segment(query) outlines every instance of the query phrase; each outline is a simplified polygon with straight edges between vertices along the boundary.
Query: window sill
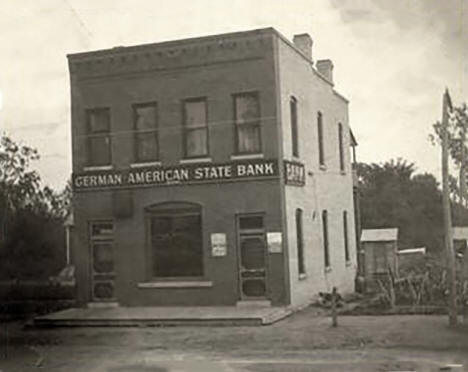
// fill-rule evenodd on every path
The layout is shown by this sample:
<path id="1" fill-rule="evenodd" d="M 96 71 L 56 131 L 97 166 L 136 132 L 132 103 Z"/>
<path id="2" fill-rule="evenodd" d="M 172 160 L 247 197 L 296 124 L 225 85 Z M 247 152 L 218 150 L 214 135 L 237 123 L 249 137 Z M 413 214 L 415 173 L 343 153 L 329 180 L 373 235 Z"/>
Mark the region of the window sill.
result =
<path id="1" fill-rule="evenodd" d="M 112 170 L 113 168 L 113 166 L 111 165 L 103 165 L 101 166 L 87 166 L 83 167 L 83 170 L 86 171 L 90 171 L 107 170 Z"/>
<path id="2" fill-rule="evenodd" d="M 132 163 L 130 164 L 130 168 L 140 168 L 154 166 L 161 166 L 161 162 L 159 161 L 155 161 L 151 162 L 146 162 Z"/>
<path id="3" fill-rule="evenodd" d="M 156 282 L 145 282 L 137 284 L 138 288 L 144 289 L 159 288 L 206 288 L 214 286 L 212 281 L 158 281 Z"/>
<path id="4" fill-rule="evenodd" d="M 327 266 L 324 271 L 326 272 L 324 273 L 330 273 L 332 271 L 332 267 L 331 266 Z"/>
<path id="5" fill-rule="evenodd" d="M 264 157 L 263 153 L 258 153 L 254 154 L 243 154 L 233 155 L 229 158 L 232 160 L 236 160 L 253 159 L 263 159 Z"/>
<path id="6" fill-rule="evenodd" d="M 185 164 L 200 163 L 211 163 L 212 161 L 211 157 L 202 157 L 198 158 L 188 158 L 182 159 L 178 162 L 181 164 Z"/>
<path id="7" fill-rule="evenodd" d="M 352 266 L 352 262 L 350 261 L 346 261 L 346 267 L 348 267 Z"/>
<path id="8" fill-rule="evenodd" d="M 319 166 L 320 170 L 324 171 L 328 170 L 327 169 L 326 165 L 323 165 L 323 164 Z"/>
<path id="9" fill-rule="evenodd" d="M 302 273 L 300 274 L 299 275 L 299 280 L 303 280 L 307 279 L 307 275 L 306 273 Z"/>
<path id="10" fill-rule="evenodd" d="M 342 170 L 340 172 L 341 175 L 345 176 L 347 174 L 346 171 Z"/>

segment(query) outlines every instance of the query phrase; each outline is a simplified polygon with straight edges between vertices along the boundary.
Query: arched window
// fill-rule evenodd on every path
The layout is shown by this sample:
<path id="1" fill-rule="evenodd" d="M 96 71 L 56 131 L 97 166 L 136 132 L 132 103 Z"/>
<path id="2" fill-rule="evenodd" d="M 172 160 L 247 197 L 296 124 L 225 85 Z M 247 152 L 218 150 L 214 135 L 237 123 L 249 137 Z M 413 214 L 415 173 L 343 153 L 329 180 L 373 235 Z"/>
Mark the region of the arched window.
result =
<path id="1" fill-rule="evenodd" d="M 199 277 L 203 275 L 203 251 L 202 232 L 201 207 L 197 204 L 181 202 L 174 203 L 162 203 L 151 206 L 146 209 L 147 220 L 150 270 L 152 277 Z"/>

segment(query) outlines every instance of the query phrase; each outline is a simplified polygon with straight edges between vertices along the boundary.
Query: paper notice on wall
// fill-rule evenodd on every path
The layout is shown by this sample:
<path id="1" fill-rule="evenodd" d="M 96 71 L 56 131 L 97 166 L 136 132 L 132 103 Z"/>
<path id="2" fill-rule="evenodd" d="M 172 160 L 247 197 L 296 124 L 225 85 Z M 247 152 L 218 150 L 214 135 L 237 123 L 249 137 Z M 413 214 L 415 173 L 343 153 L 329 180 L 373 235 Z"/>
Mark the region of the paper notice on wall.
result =
<path id="1" fill-rule="evenodd" d="M 227 252 L 227 243 L 226 234 L 224 233 L 214 233 L 212 234 L 211 235 L 211 244 L 212 256 L 215 257 L 221 257 L 226 256 Z"/>
<path id="2" fill-rule="evenodd" d="M 280 232 L 269 232 L 268 234 L 267 232 L 267 237 L 268 251 L 271 253 L 282 253 L 282 233 Z"/>

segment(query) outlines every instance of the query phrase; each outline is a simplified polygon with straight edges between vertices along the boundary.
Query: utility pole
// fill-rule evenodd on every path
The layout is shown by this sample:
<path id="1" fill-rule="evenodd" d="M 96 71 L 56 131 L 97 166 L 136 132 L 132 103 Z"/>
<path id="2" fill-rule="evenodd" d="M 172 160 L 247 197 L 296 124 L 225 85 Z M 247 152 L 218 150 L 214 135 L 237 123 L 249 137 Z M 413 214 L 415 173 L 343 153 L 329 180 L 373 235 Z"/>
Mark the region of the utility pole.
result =
<path id="1" fill-rule="evenodd" d="M 464 122 L 462 123 L 461 134 L 461 140 L 460 138 L 461 146 L 461 160 L 459 180 L 460 196 L 460 201 L 463 206 L 466 207 L 466 199 L 465 195 L 466 191 L 466 176 L 465 165 L 466 151 L 465 147 L 466 135 L 466 123 Z"/>
<path id="2" fill-rule="evenodd" d="M 443 192 L 443 204 L 445 243 L 447 258 L 448 279 L 449 289 L 449 299 L 448 303 L 449 325 L 452 326 L 457 326 L 456 290 L 455 265 L 455 258 L 453 245 L 452 226 L 450 206 L 448 171 L 448 136 L 449 114 L 449 110 L 452 110 L 451 100 L 447 88 L 443 97 L 442 124 L 442 170 Z"/>

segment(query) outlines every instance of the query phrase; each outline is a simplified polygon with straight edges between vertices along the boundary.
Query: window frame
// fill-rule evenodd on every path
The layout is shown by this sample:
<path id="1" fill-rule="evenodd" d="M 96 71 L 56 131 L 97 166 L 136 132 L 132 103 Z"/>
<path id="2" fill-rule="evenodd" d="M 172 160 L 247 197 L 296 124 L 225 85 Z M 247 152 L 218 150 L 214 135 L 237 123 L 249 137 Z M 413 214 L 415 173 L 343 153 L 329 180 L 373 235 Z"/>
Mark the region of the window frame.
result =
<path id="1" fill-rule="evenodd" d="M 324 264 L 325 270 L 331 268 L 330 254 L 329 247 L 329 242 L 328 215 L 328 211 L 323 209 L 322 214 L 322 232 L 323 238 L 324 260 Z"/>
<path id="2" fill-rule="evenodd" d="M 86 167 L 95 167 L 108 166 L 112 165 L 112 149 L 111 126 L 111 112 L 110 107 L 97 107 L 91 108 L 85 110 L 86 120 Z M 108 145 L 107 151 L 108 163 L 103 164 L 96 162 L 91 159 L 91 138 L 102 138 L 100 137 L 107 139 Z M 107 130 L 103 131 L 91 132 L 91 116 L 95 113 L 99 112 L 107 112 L 108 123 Z"/>
<path id="3" fill-rule="evenodd" d="M 323 115 L 321 111 L 317 111 L 317 126 L 318 140 L 319 162 L 320 167 L 326 167 L 325 156 L 324 136 L 323 119 Z"/>
<path id="4" fill-rule="evenodd" d="M 290 96 L 290 111 L 291 133 L 291 140 L 292 152 L 292 156 L 298 158 L 299 156 L 299 129 L 298 124 L 298 100 L 294 96 Z"/>
<path id="5" fill-rule="evenodd" d="M 248 92 L 233 93 L 232 97 L 233 117 L 235 137 L 235 148 L 234 155 L 254 155 L 263 153 L 262 128 L 262 119 L 261 121 L 262 114 L 260 97 L 260 93 L 257 91 L 246 91 Z M 237 99 L 244 96 L 252 96 L 256 98 L 258 106 L 258 118 L 254 121 L 247 123 L 238 124 L 237 119 Z M 253 152 L 247 151 L 239 151 L 239 127 L 243 126 L 253 126 L 258 128 L 258 151 Z"/>
<path id="6" fill-rule="evenodd" d="M 303 216 L 303 209 L 298 208 L 295 213 L 296 221 L 296 242 L 297 250 L 298 270 L 299 276 L 306 275 L 306 271 L 304 249 Z"/>
<path id="7" fill-rule="evenodd" d="M 206 266 L 205 259 L 206 258 L 203 223 L 204 219 L 203 209 L 201 205 L 196 203 L 181 201 L 176 201 L 174 202 L 163 202 L 152 205 L 145 208 L 146 245 L 146 277 L 149 282 L 163 282 L 167 281 L 171 282 L 190 281 L 198 281 L 204 279 Z M 188 215 L 198 215 L 200 219 L 200 255 L 201 253 L 200 262 L 200 275 L 174 276 L 157 276 L 154 269 L 154 259 L 155 261 L 154 249 L 152 245 L 152 218 L 159 216 L 176 216 L 177 214 Z M 176 207 L 171 211 L 167 208 L 174 207 Z"/>
<path id="8" fill-rule="evenodd" d="M 347 211 L 343 211 L 343 234 L 344 244 L 345 258 L 345 262 L 348 263 L 351 261 L 349 247 L 349 232 L 348 217 L 348 213 Z"/>
<path id="9" fill-rule="evenodd" d="M 158 162 L 160 157 L 159 125 L 159 112 L 158 103 L 155 101 L 136 103 L 132 105 L 133 115 L 133 140 L 134 160 L 136 164 L 145 163 Z M 155 135 L 156 155 L 154 159 L 139 159 L 139 143 L 138 134 L 142 133 L 146 133 Z M 137 125 L 137 118 L 138 120 L 137 111 L 140 108 L 145 108 L 148 107 L 154 107 L 155 111 L 155 124 L 154 129 L 142 130 L 138 130 Z"/>
<path id="10" fill-rule="evenodd" d="M 206 96 L 202 96 L 200 97 L 193 97 L 182 100 L 182 123 L 183 159 L 193 159 L 209 157 L 210 155 L 210 147 L 209 124 L 209 120 L 208 101 Z M 187 152 L 187 136 L 188 132 L 200 130 L 201 129 L 205 129 L 206 147 L 204 154 L 190 156 Z M 206 120 L 203 126 L 201 125 L 194 127 L 187 127 L 186 103 L 194 103 L 196 102 L 203 102 L 205 107 L 205 116 Z"/>
<path id="11" fill-rule="evenodd" d="M 344 148 L 343 125 L 340 121 L 338 124 L 338 137 L 339 157 L 340 172 L 345 172 L 345 159 Z"/>

